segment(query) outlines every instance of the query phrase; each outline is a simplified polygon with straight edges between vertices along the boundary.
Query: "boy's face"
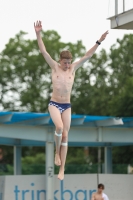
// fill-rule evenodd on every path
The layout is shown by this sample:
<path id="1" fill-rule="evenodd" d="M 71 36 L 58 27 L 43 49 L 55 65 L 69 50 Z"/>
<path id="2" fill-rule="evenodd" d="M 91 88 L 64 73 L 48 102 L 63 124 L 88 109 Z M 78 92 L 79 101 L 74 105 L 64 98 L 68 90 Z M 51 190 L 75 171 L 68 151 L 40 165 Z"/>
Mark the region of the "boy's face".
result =
<path id="1" fill-rule="evenodd" d="M 62 59 L 60 60 L 61 68 L 65 71 L 67 71 L 70 67 L 71 65 L 71 61 L 73 60 L 69 59 Z"/>

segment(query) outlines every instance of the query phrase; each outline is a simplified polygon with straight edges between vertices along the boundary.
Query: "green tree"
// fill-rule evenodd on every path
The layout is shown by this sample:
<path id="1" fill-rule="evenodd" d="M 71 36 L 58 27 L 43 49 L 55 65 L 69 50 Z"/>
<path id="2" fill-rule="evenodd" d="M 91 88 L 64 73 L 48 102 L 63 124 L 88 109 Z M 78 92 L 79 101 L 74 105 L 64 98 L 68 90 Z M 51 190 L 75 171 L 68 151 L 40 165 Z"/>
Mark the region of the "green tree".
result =
<path id="1" fill-rule="evenodd" d="M 112 45 L 109 57 L 110 57 L 110 63 L 109 65 L 111 70 L 111 74 L 109 82 L 110 82 L 111 88 L 110 93 L 112 97 L 110 103 L 110 113 L 111 115 L 120 116 L 133 116 L 133 103 L 132 105 L 133 99 L 133 95 L 132 91 L 133 83 L 133 40 L 133 34 L 128 34 L 130 35 L 125 35 L 122 40 L 117 39 L 117 43 L 114 45 Z"/>
<path id="2" fill-rule="evenodd" d="M 73 90 L 72 95 L 72 109 L 74 113 L 81 114 L 95 115 L 118 116 L 122 117 L 127 116 L 133 116 L 133 94 L 132 92 L 133 82 L 133 34 L 125 35 L 122 40 L 117 39 L 116 44 L 111 46 L 109 55 L 103 48 L 99 54 L 94 54 L 90 60 L 89 60 L 84 67 L 79 69 L 77 73 Z"/>
<path id="3" fill-rule="evenodd" d="M 108 56 L 105 50 L 103 49 L 102 49 L 99 55 L 95 54 L 93 56 L 84 66 L 84 67 L 78 69 L 76 76 L 72 94 L 72 111 L 77 114 L 98 115 L 109 115 L 108 107 L 107 105 L 109 98 L 109 88 L 107 84 L 109 73 L 107 69 L 108 65 Z"/>

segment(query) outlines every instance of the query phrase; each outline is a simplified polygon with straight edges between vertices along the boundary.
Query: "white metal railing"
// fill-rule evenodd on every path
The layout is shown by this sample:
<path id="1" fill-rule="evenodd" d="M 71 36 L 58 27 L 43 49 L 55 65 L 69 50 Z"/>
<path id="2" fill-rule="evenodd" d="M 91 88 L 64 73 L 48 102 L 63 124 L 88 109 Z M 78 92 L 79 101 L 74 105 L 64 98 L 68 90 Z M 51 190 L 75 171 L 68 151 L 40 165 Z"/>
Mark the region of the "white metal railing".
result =
<path id="1" fill-rule="evenodd" d="M 108 18 L 114 16 L 115 16 L 122 13 L 127 11 L 133 9 L 133 0 L 108 0 Z"/>

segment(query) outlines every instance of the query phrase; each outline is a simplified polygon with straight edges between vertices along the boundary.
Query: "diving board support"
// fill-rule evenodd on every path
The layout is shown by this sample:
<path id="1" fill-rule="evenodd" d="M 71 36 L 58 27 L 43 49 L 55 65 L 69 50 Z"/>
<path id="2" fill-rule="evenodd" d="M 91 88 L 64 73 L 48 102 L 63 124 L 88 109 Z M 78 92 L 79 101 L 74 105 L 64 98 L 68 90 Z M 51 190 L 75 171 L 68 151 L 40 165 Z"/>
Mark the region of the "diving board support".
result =
<path id="1" fill-rule="evenodd" d="M 112 147 L 110 146 L 106 146 L 108 147 L 104 147 L 105 160 L 104 158 L 105 162 L 105 174 L 111 174 L 112 172 Z"/>
<path id="2" fill-rule="evenodd" d="M 101 173 L 101 147 L 98 147 L 98 174 Z M 98 141 L 101 142 L 102 142 L 102 127 L 99 127 L 98 130 Z"/>
<path id="3" fill-rule="evenodd" d="M 46 147 L 46 189 L 47 193 L 46 194 L 47 200 L 53 200 L 54 198 L 54 132 L 53 128 L 48 128 L 47 139 L 45 149 Z"/>
<path id="4" fill-rule="evenodd" d="M 21 175 L 21 156 L 22 148 L 21 150 L 22 147 L 18 145 L 15 145 L 14 148 L 14 175 Z M 19 140 L 18 141 L 19 143 Z"/>

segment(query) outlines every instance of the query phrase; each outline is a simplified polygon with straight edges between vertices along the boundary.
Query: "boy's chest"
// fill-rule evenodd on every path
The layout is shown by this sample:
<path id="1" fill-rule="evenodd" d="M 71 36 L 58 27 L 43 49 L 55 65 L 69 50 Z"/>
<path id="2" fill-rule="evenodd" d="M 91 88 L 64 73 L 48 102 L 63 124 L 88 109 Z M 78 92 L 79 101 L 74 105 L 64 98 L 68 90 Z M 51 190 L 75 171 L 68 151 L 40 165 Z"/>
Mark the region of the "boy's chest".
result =
<path id="1" fill-rule="evenodd" d="M 74 79 L 74 75 L 71 73 L 63 73 L 57 72 L 52 74 L 52 78 L 53 82 L 59 82 L 57 81 L 61 82 L 65 82 L 64 83 L 66 82 L 67 83 L 73 83 Z"/>

